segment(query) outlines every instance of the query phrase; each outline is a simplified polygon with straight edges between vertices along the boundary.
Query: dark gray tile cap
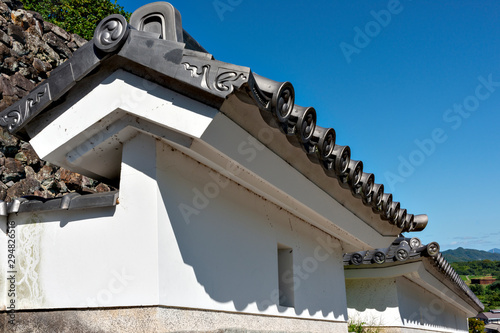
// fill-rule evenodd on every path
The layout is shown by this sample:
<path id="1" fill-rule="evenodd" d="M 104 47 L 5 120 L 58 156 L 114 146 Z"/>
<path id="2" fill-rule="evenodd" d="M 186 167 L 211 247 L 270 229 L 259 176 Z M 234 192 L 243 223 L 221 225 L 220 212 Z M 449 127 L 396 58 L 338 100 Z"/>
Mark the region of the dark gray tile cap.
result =
<path id="1" fill-rule="evenodd" d="M 41 197 L 29 196 L 18 198 L 9 203 L 0 202 L 0 216 L 6 216 L 13 213 L 22 213 L 65 210 L 89 209 L 101 207 L 111 207 L 117 205 L 119 192 L 117 191 L 108 192 L 82 195 L 75 193 L 67 194 L 60 198 L 46 199 Z"/>
<path id="2" fill-rule="evenodd" d="M 484 306 L 451 266 L 440 252 L 439 243 L 432 242 L 424 246 L 418 238 L 406 238 L 401 235 L 387 248 L 347 253 L 343 255 L 343 259 L 344 265 L 352 268 L 361 267 L 359 268 L 383 265 L 388 266 L 396 264 L 402 264 L 406 262 L 413 262 L 427 258 L 432 262 L 436 270 L 444 274 L 446 278 L 466 294 L 469 299 L 480 308 L 483 310 Z"/>
<path id="3" fill-rule="evenodd" d="M 75 52 L 73 57 L 53 71 L 49 78 L 20 101 L 0 113 L 0 125 L 19 136 L 23 136 L 23 127 L 99 66 L 115 66 L 152 80 L 161 85 L 213 107 L 219 110 L 230 95 L 235 95 L 240 101 L 257 107 L 263 120 L 270 126 L 279 129 L 293 146 L 300 147 L 309 160 L 320 165 L 327 176 L 338 179 L 339 184 L 384 220 L 398 228 L 401 232 L 422 231 L 429 221 L 426 215 L 413 215 L 406 211 L 399 202 L 393 201 L 391 193 L 384 193 L 384 185 L 375 183 L 375 175 L 365 172 L 363 162 L 351 160 L 351 152 L 349 146 L 336 145 L 336 135 L 334 129 L 317 126 L 316 110 L 312 107 L 303 107 L 295 104 L 295 91 L 291 82 L 279 82 L 255 74 L 248 68 L 216 60 L 182 29 L 180 14 L 172 5 L 162 2 L 155 2 L 142 7 L 132 14 L 130 25 L 124 17 L 114 14 L 102 20 L 96 28 L 93 40 Z"/>

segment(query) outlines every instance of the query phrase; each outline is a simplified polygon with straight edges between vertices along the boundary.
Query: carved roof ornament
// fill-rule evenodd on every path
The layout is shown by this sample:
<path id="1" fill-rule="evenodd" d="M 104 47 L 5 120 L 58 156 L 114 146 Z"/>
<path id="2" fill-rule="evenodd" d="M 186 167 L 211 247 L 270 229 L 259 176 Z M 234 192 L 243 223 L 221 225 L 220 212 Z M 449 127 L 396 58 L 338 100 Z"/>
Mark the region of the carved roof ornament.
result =
<path id="1" fill-rule="evenodd" d="M 423 257 L 436 257 L 439 253 L 439 244 L 435 242 L 432 242 L 426 245 L 422 245 L 421 240 L 415 237 L 411 238 L 406 238 L 401 235 L 393 241 L 393 243 L 387 248 L 378 249 L 366 251 L 362 251 L 344 254 L 343 259 L 345 265 L 378 264 L 400 262 L 404 262 L 408 260 L 417 259 Z"/>
<path id="2" fill-rule="evenodd" d="M 105 52 L 114 52 L 121 48 L 121 47 L 127 38 L 129 30 L 128 24 L 125 18 L 121 15 L 117 14 L 114 14 L 107 17 L 100 22 L 96 28 L 94 34 L 93 40 L 97 48 Z"/>
<path id="3" fill-rule="evenodd" d="M 6 109 L 0 116 L 0 125 L 7 128 L 10 132 L 14 132 L 20 125 L 32 119 L 32 115 L 39 109 L 43 108 L 51 102 L 50 85 L 47 83 L 36 88 L 25 98 L 11 107 Z"/>
<path id="4" fill-rule="evenodd" d="M 134 27 L 138 30 L 158 34 L 160 39 L 168 40 L 183 43 L 183 32 L 181 16 L 178 10 L 169 3 L 165 2 L 153 2 L 145 5 L 136 10 L 130 17 L 130 25 Z"/>
<path id="5" fill-rule="evenodd" d="M 279 82 L 254 74 L 250 68 L 227 63 L 216 60 L 183 29 L 180 14 L 170 3 L 156 2 L 141 7 L 132 14 L 129 25 L 123 16 L 115 14 L 103 19 L 96 28 L 93 39 L 75 52 L 71 58 L 53 71 L 50 77 L 21 100 L 0 113 L 0 125 L 16 135 L 30 139 L 24 128 L 34 117 L 41 113 L 99 66 L 120 67 L 139 76 L 147 76 L 149 80 L 220 110 L 230 95 L 235 95 L 239 101 L 257 107 L 262 119 L 270 126 L 280 130 L 290 144 L 301 149 L 310 161 L 321 166 L 316 172 L 324 172 L 328 177 L 336 178 L 339 184 L 386 222 L 398 228 L 400 232 L 420 231 L 424 229 L 428 220 L 427 215 L 411 215 L 394 200 L 391 193 L 384 193 L 384 185 L 375 183 L 375 175 L 364 171 L 363 162 L 352 160 L 350 147 L 336 144 L 336 130 L 318 126 L 316 110 L 312 107 L 303 107 L 295 104 L 295 91 L 291 82 Z M 402 250 L 399 256 L 403 259 L 407 253 Z M 382 261 L 382 256 L 378 255 L 378 261 Z"/>

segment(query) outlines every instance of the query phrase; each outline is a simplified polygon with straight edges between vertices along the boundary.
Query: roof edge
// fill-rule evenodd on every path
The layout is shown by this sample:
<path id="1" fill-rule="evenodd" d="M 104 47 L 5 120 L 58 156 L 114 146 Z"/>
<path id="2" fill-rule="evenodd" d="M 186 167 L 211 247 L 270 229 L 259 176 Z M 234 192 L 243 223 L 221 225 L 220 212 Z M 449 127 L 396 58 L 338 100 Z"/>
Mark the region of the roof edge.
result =
<path id="1" fill-rule="evenodd" d="M 443 274 L 445 279 L 459 290 L 468 300 L 474 304 L 478 311 L 482 311 L 485 307 L 481 302 L 460 277 L 439 251 L 440 249 L 438 242 L 432 242 L 423 246 L 419 238 L 406 238 L 400 235 L 388 248 L 346 253 L 343 257 L 344 264 L 347 269 L 358 268 L 385 267 L 403 264 L 416 261 L 423 261 L 426 268 L 429 272 L 441 281 L 443 280 Z M 424 262 L 428 262 L 427 266 Z"/>
<path id="2" fill-rule="evenodd" d="M 74 53 L 73 57 L 54 70 L 49 78 L 31 92 L 23 99 L 0 113 L 0 125 L 7 128 L 9 132 L 24 136 L 23 128 L 26 124 L 60 98 L 80 81 L 114 54 L 130 62 L 159 74 L 157 80 L 163 80 L 165 86 L 213 107 L 220 109 L 230 95 L 236 95 L 242 102 L 257 106 L 264 121 L 270 126 L 279 129 L 293 146 L 301 148 L 309 160 L 320 165 L 326 175 L 337 179 L 341 187 L 349 191 L 377 216 L 398 228 L 403 232 L 420 231 L 424 229 L 428 220 L 427 216 L 410 214 L 395 201 L 391 193 L 384 193 L 384 185 L 375 183 L 375 174 L 364 172 L 362 161 L 352 161 L 350 147 L 336 145 L 336 134 L 334 128 L 324 128 L 316 125 L 316 110 L 312 107 L 303 107 L 295 104 L 295 92 L 291 82 L 279 82 L 257 75 L 247 68 L 214 60 L 212 56 L 201 51 L 187 50 L 184 42 L 180 17 L 174 7 L 166 3 L 154 3 L 141 7 L 130 22 L 142 22 L 139 27 L 130 26 L 124 17 L 117 14 L 111 15 L 100 22 L 95 31 L 93 40 L 88 43 Z M 145 19 L 152 16 L 172 16 L 169 29 L 175 32 L 171 37 L 165 32 L 146 27 L 147 32 L 136 29 L 144 29 Z M 160 5 L 168 7 L 163 14 L 155 8 Z"/>

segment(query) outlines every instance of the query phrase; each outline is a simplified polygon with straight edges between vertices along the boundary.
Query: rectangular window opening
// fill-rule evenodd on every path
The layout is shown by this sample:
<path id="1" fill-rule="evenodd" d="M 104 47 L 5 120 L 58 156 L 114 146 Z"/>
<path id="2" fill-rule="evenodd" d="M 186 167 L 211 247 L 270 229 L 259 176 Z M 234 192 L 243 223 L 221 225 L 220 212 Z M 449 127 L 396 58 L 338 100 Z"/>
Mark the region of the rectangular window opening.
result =
<path id="1" fill-rule="evenodd" d="M 277 250 L 278 260 L 278 266 L 279 288 L 279 305 L 286 307 L 294 307 L 294 288 L 293 265 L 293 249 L 282 244 L 278 244 Z"/>

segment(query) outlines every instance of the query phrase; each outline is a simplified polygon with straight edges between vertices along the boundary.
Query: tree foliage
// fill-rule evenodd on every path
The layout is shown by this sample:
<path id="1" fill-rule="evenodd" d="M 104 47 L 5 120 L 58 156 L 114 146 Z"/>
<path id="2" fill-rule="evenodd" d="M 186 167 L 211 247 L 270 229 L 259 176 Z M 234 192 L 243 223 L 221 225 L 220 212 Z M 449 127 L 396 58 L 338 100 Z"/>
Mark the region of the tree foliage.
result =
<path id="1" fill-rule="evenodd" d="M 457 262 L 451 263 L 451 265 L 459 275 L 464 275 L 483 276 L 490 275 L 500 277 L 500 261 L 482 260 L 478 261 L 461 262 Z"/>
<path id="2" fill-rule="evenodd" d="M 484 285 L 470 284 L 469 287 L 485 306 L 485 311 L 492 309 L 496 309 L 500 308 L 500 261 L 482 260 L 480 261 L 458 262 L 450 263 L 457 273 L 462 276 L 465 281 L 468 282 L 473 278 L 489 276 L 495 277 L 497 281 L 490 285 Z"/>
<path id="3" fill-rule="evenodd" d="M 479 333 L 484 332 L 485 325 L 483 321 L 479 319 L 475 318 L 470 318 L 468 319 L 469 325 L 469 332 L 472 333 Z"/>
<path id="4" fill-rule="evenodd" d="M 75 33 L 88 40 L 92 38 L 96 26 L 102 19 L 112 14 L 120 14 L 129 19 L 130 13 L 124 11 L 123 7 L 119 6 L 116 1 L 106 0 L 22 0 L 25 9 L 32 10 L 40 13 L 46 21 L 53 23 L 71 33 Z"/>

